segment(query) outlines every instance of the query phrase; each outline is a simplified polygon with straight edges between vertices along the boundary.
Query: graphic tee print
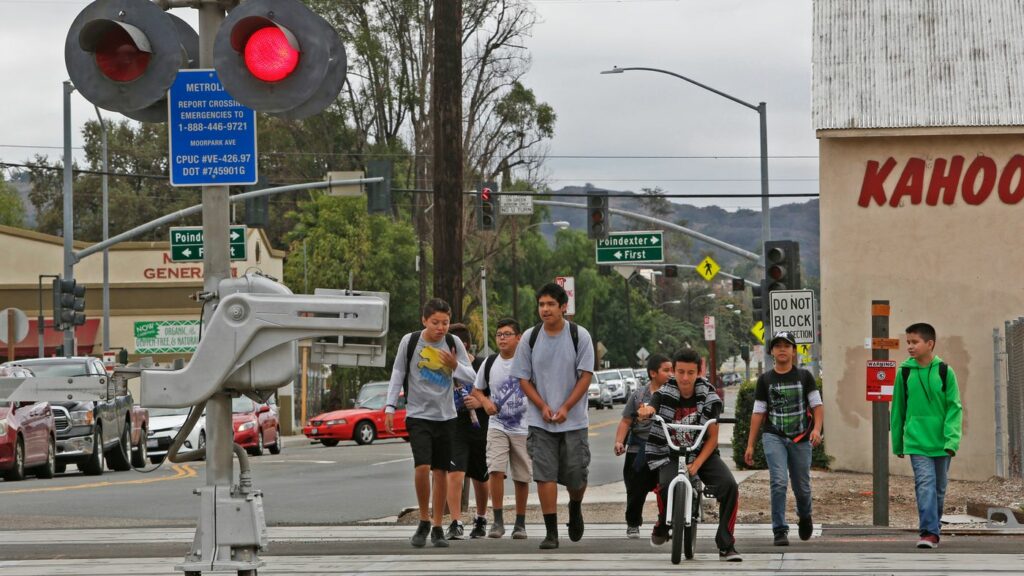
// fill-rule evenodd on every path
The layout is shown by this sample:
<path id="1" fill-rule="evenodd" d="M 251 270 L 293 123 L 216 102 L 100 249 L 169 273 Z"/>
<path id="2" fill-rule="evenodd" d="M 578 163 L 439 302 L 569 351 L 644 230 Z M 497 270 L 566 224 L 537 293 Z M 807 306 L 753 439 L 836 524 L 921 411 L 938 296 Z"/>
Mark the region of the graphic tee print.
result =
<path id="1" fill-rule="evenodd" d="M 701 420 L 700 415 L 697 410 L 696 399 L 692 397 L 688 399 L 681 399 L 681 405 L 676 408 L 675 415 L 673 419 L 674 423 L 688 425 L 701 425 Z M 674 430 L 674 442 L 684 449 L 693 445 L 700 432 L 689 430 Z"/>
<path id="2" fill-rule="evenodd" d="M 426 383 L 435 385 L 440 388 L 446 388 L 451 385 L 452 381 L 451 377 L 452 373 L 451 369 L 442 362 L 439 348 L 427 346 L 420 349 L 419 354 L 420 359 L 417 363 L 417 367 L 421 380 Z"/>
<path id="3" fill-rule="evenodd" d="M 481 390 L 490 390 L 490 398 L 498 410 L 497 414 L 491 417 L 490 425 L 498 428 L 511 435 L 525 435 L 529 432 L 526 421 L 527 399 L 519 384 L 519 379 L 510 376 L 513 360 L 497 357 L 491 367 L 489 386 L 486 380 L 486 363 L 478 372 L 475 387 Z"/>

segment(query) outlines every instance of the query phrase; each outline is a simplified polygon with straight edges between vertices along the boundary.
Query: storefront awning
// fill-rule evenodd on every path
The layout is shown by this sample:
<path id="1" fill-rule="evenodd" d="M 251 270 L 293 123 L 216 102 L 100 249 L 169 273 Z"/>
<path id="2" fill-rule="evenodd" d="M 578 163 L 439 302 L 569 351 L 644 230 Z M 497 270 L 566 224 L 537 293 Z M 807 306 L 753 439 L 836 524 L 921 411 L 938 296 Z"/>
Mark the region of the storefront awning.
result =
<path id="1" fill-rule="evenodd" d="M 75 334 L 77 345 L 76 355 L 88 355 L 92 353 L 96 343 L 97 335 L 101 321 L 97 318 L 86 319 L 85 325 L 76 327 Z M 15 353 L 16 359 L 39 357 L 39 347 L 38 320 L 33 318 L 29 320 L 29 329 L 27 337 L 16 343 Z M 44 351 L 43 356 L 47 357 L 55 355 L 57 351 L 57 347 L 63 345 L 64 332 L 53 330 L 51 319 L 45 319 L 44 324 L 43 346 Z M 0 349 L 0 354 L 6 354 L 6 347 Z"/>

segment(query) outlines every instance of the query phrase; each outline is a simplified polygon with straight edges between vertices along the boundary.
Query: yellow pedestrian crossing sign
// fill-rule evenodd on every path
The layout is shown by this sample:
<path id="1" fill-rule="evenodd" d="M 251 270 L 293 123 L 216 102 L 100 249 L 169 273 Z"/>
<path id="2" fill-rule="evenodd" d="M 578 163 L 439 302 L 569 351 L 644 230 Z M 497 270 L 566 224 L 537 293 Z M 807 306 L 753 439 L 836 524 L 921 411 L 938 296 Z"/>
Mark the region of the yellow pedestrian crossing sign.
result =
<path id="1" fill-rule="evenodd" d="M 761 344 L 765 343 L 764 335 L 765 337 L 765 327 L 763 321 L 758 321 L 751 329 L 751 333 L 756 337 Z"/>
<path id="2" fill-rule="evenodd" d="M 706 256 L 696 268 L 697 273 L 707 281 L 711 281 L 721 269 L 719 265 L 709 256 Z"/>

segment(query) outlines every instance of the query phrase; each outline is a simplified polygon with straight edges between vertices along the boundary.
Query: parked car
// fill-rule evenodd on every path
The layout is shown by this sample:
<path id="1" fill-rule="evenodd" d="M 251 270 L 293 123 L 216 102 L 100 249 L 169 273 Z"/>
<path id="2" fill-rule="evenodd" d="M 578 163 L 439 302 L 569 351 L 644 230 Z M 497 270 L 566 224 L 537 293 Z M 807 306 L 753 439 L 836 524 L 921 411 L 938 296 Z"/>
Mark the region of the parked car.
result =
<path id="1" fill-rule="evenodd" d="M 353 440 L 361 445 L 370 444 L 378 438 L 399 438 L 408 439 L 405 423 L 406 415 L 405 395 L 400 394 L 396 406 L 393 424 L 394 429 L 392 435 L 386 432 L 384 425 L 386 398 L 386 385 L 382 392 L 366 396 L 363 400 L 359 401 L 356 408 L 331 411 L 313 417 L 308 425 L 303 428 L 303 434 L 308 438 L 318 441 L 325 446 L 333 447 L 343 440 Z M 360 398 L 369 384 L 360 389 Z"/>
<path id="2" fill-rule="evenodd" d="M 17 402 L 0 401 L 0 471 L 6 481 L 18 481 L 24 479 L 29 469 L 40 478 L 53 478 L 56 468 L 56 427 L 50 403 L 44 402 L 21 401 Z M 25 378 L 34 376 L 31 372 L 23 368 L 0 367 L 0 378 Z"/>
<path id="3" fill-rule="evenodd" d="M 191 407 L 183 408 L 155 408 L 149 409 L 149 434 L 147 440 L 147 456 L 150 461 L 155 464 L 160 462 L 165 458 L 170 446 L 188 417 Z M 179 454 L 184 454 L 205 447 L 207 436 L 205 430 L 205 413 L 198 420 L 179 450 Z"/>
<path id="4" fill-rule="evenodd" d="M 56 453 L 56 473 L 63 473 L 68 464 L 74 463 L 86 475 L 101 475 L 107 466 L 112 470 L 128 470 L 132 468 L 131 453 L 139 447 L 132 445 L 133 438 L 141 443 L 141 434 L 133 434 L 133 420 L 132 407 L 135 403 L 126 386 L 108 384 L 103 400 L 82 402 L 57 399 L 39 399 L 48 401 L 54 414 L 57 430 Z M 56 378 L 67 377 L 82 377 L 109 378 L 102 361 L 92 357 L 83 356 L 67 358 L 61 357 L 27 359 L 5 364 L 27 368 L 38 377 Z"/>
<path id="5" fill-rule="evenodd" d="M 240 445 L 253 455 L 258 456 L 262 455 L 265 447 L 273 454 L 280 454 L 282 447 L 279 419 L 276 409 L 268 404 L 258 404 L 245 396 L 232 399 L 232 409 L 234 436 L 234 442 Z"/>
<path id="6" fill-rule="evenodd" d="M 627 390 L 627 398 L 640 387 L 639 381 L 636 377 L 632 368 L 621 368 L 619 371 L 626 384 Z"/>
<path id="7" fill-rule="evenodd" d="M 388 381 L 374 381 L 363 384 L 360 388 L 354 404 L 359 407 L 375 396 L 382 395 L 386 396 L 390 382 Z"/>
<path id="8" fill-rule="evenodd" d="M 613 401 L 611 392 L 607 385 L 601 383 L 593 378 L 588 389 L 588 407 L 595 407 L 598 409 L 609 408 L 613 408 Z"/>
<path id="9" fill-rule="evenodd" d="M 741 384 L 743 380 L 743 376 L 738 373 L 728 373 L 723 375 L 723 381 L 724 385 L 729 386 L 734 385 Z"/>
<path id="10" fill-rule="evenodd" d="M 609 389 L 612 396 L 613 402 L 618 402 L 625 403 L 628 396 L 626 382 L 618 369 L 608 369 L 596 372 L 595 375 L 600 383 L 606 385 Z"/>

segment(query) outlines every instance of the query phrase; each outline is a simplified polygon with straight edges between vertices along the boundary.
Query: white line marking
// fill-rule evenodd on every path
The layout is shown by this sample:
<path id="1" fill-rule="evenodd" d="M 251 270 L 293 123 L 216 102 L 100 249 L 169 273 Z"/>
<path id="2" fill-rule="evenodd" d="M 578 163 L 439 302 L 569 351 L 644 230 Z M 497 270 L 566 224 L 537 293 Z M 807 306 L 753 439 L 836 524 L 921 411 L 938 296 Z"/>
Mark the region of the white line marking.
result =
<path id="1" fill-rule="evenodd" d="M 405 458 L 392 460 L 371 464 L 371 466 L 378 466 L 396 463 L 405 462 L 413 460 L 412 456 Z"/>

